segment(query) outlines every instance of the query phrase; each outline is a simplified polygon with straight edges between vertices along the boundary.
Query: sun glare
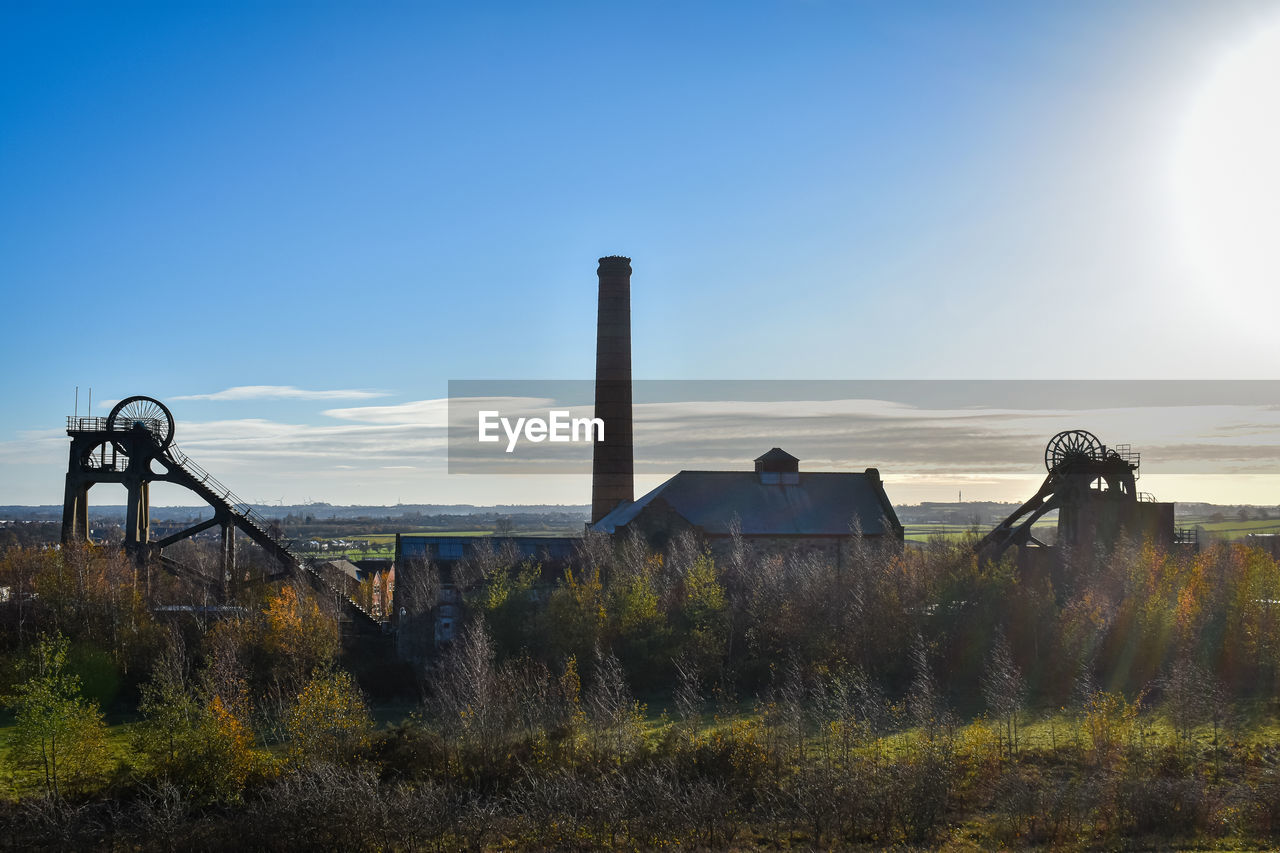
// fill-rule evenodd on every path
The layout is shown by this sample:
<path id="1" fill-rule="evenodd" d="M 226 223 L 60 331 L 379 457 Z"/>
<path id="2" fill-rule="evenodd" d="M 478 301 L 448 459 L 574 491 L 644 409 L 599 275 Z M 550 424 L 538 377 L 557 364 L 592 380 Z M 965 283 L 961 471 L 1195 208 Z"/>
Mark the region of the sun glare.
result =
<path id="1" fill-rule="evenodd" d="M 1225 295 L 1279 305 L 1277 285 L 1280 281 L 1280 20 L 1224 55 L 1193 96 L 1178 136 L 1174 164 L 1174 191 L 1183 248 L 1200 282 Z"/>

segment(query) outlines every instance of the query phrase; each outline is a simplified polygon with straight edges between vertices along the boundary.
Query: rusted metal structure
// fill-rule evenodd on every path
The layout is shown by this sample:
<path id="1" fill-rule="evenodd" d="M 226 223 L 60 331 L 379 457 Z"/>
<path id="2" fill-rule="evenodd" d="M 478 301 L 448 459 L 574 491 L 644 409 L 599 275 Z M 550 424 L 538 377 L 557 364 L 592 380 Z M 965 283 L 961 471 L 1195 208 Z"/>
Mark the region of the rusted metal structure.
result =
<path id="1" fill-rule="evenodd" d="M 1037 493 L 976 544 L 976 550 L 983 560 L 997 559 L 1013 545 L 1023 549 L 1044 549 L 1050 547 L 1034 536 L 1033 525 L 1051 511 L 1058 510 L 1056 545 L 1066 547 L 1112 547 L 1121 541 L 1151 541 L 1164 547 L 1176 543 L 1172 503 L 1160 503 L 1136 489 L 1141 456 L 1125 444 L 1109 448 L 1094 435 L 1086 430 L 1068 430 L 1055 435 L 1046 446 L 1044 460 L 1048 474 Z"/>
<path id="2" fill-rule="evenodd" d="M 272 581 L 296 575 L 326 595 L 336 592 L 314 568 L 292 552 L 281 531 L 174 445 L 175 420 L 163 402 L 146 396 L 132 396 L 118 402 L 106 417 L 68 416 L 67 433 L 71 437 L 61 536 L 63 543 L 85 542 L 89 539 L 88 498 L 91 487 L 102 482 L 122 484 L 128 493 L 123 548 L 142 565 L 157 563 L 168 572 L 211 586 L 226 599 L 243 576 L 235 566 L 235 537 L 237 529 L 277 561 L 280 568 L 260 579 Z M 192 490 L 212 507 L 213 517 L 153 541 L 150 524 L 150 484 L 164 481 Z M 220 578 L 210 578 L 165 556 L 163 549 L 214 527 L 221 530 Z M 354 601 L 338 593 L 346 621 L 361 629 L 380 629 L 379 623 Z"/>

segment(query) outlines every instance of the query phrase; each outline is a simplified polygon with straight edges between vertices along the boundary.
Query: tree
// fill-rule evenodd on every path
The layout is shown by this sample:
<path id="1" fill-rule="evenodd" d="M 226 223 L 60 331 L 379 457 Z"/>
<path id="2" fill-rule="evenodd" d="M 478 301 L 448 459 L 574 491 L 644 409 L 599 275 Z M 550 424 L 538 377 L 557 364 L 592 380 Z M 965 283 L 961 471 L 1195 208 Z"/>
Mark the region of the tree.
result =
<path id="1" fill-rule="evenodd" d="M 910 656 L 913 672 L 913 678 L 907 699 L 907 709 L 912 721 L 931 737 L 936 733 L 941 713 L 941 704 L 930 661 L 929 648 L 922 634 L 917 633 L 912 647 Z"/>
<path id="2" fill-rule="evenodd" d="M 52 636 L 41 636 L 33 646 L 23 669 L 28 677 L 18 685 L 8 702 L 15 712 L 16 724 L 10 741 L 12 758 L 18 767 L 35 771 L 49 796 L 60 799 L 64 793 L 87 789 L 109 769 L 110 761 L 106 746 L 106 727 L 99 709 L 81 696 L 79 678 L 65 669 L 69 641 L 59 633 Z"/>
<path id="3" fill-rule="evenodd" d="M 625 680 L 620 662 L 614 654 L 602 652 L 598 647 L 595 652 L 595 678 L 587 697 L 586 712 L 592 726 L 597 754 L 620 758 L 629 755 L 642 740 L 643 708 L 633 697 Z"/>
<path id="4" fill-rule="evenodd" d="M 1184 653 L 1175 660 L 1168 674 L 1157 682 L 1164 695 L 1164 709 L 1181 744 L 1190 745 L 1193 741 L 1194 728 L 1212 722 L 1214 730 L 1213 745 L 1217 747 L 1219 728 L 1225 716 L 1226 704 L 1222 689 L 1212 674 Z"/>
<path id="5" fill-rule="evenodd" d="M 251 730 L 237 711 L 238 703 L 227 704 L 218 693 L 207 691 L 197 696 L 187 683 L 180 649 L 171 649 L 158 660 L 151 682 L 143 686 L 139 709 L 145 717 L 134 729 L 134 746 L 151 774 L 184 789 L 199 799 L 225 801 L 237 799 L 256 761 Z"/>
<path id="6" fill-rule="evenodd" d="M 726 594 L 717 576 L 715 563 L 708 551 L 703 551 L 689 561 L 683 575 L 683 595 L 680 604 L 680 623 L 684 630 L 684 649 L 694 663 L 704 674 L 712 672 L 722 660 L 727 644 Z"/>
<path id="7" fill-rule="evenodd" d="M 610 613 L 610 635 L 615 637 L 618 653 L 628 672 L 640 684 L 651 689 L 669 683 L 672 633 L 668 616 L 663 608 L 657 573 L 661 566 L 661 557 L 652 557 L 646 560 L 639 560 L 631 569 L 618 572 L 609 580 L 607 606 Z"/>
<path id="8" fill-rule="evenodd" d="M 563 581 L 550 596 L 546 617 L 547 635 L 560 654 L 566 657 L 589 654 L 600 645 L 607 624 L 608 614 L 600 567 L 594 566 L 588 571 L 584 570 L 580 575 L 569 569 L 565 569 Z"/>
<path id="9" fill-rule="evenodd" d="M 187 688 L 185 674 L 186 664 L 184 651 L 176 644 L 160 654 L 155 665 L 151 681 L 141 687 L 139 710 L 145 718 L 134 730 L 134 746 L 152 772 L 163 778 L 171 778 L 188 748 L 188 741 L 194 729 L 199 710 L 198 704 Z M 180 642 L 181 635 L 175 632 L 175 638 Z"/>
<path id="10" fill-rule="evenodd" d="M 536 605 L 532 597 L 532 591 L 541 573 L 541 564 L 528 560 L 521 562 L 505 562 L 492 567 L 464 592 L 464 599 L 469 609 L 483 616 L 499 652 L 509 654 L 529 644 L 533 613 Z"/>
<path id="11" fill-rule="evenodd" d="M 982 681 L 982 691 L 988 708 L 1004 725 L 1008 751 L 1012 753 L 1017 750 L 1017 718 L 1023 707 L 1025 696 L 1025 687 L 1021 672 L 1015 663 L 1008 643 L 1003 632 L 998 632 Z"/>
<path id="12" fill-rule="evenodd" d="M 338 764 L 352 762 L 369 742 L 372 729 L 372 722 L 368 708 L 347 671 L 336 669 L 329 671 L 316 673 L 303 688 L 286 720 L 286 729 L 290 742 L 290 757 L 295 764 L 304 765 L 319 762 Z"/>
<path id="13" fill-rule="evenodd" d="M 329 665 L 337 655 L 339 644 L 339 634 L 336 622 L 322 611 L 312 596 L 300 595 L 293 585 L 286 585 L 267 603 L 264 647 L 273 663 L 277 676 L 281 676 L 285 684 L 294 689 L 315 671 Z"/>
<path id="14" fill-rule="evenodd" d="M 483 620 L 475 620 L 468 625 L 442 658 L 432 685 L 431 706 L 446 733 L 456 736 L 467 746 L 488 755 L 499 749 L 513 713 L 510 694 L 505 690 L 495 664 L 496 650 Z"/>
<path id="15" fill-rule="evenodd" d="M 702 686 L 697 668 L 692 664 L 686 655 L 681 655 L 674 663 L 677 679 L 677 684 L 673 697 L 678 719 L 682 724 L 691 730 L 695 730 L 703 709 L 704 699 Z"/>

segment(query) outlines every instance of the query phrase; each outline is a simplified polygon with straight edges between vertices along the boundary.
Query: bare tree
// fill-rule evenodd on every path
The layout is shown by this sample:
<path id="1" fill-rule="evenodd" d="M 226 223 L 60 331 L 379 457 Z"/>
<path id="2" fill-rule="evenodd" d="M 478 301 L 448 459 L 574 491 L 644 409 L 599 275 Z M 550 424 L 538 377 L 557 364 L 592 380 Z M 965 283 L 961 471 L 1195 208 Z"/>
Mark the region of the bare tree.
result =
<path id="1" fill-rule="evenodd" d="M 514 542 L 507 540 L 503 542 L 501 548 L 495 549 L 489 538 L 481 537 L 473 544 L 463 559 L 455 565 L 453 581 L 460 590 L 464 590 L 487 581 L 500 571 L 506 571 L 521 561 L 519 551 Z"/>
<path id="2" fill-rule="evenodd" d="M 397 627 L 398 654 L 402 657 L 420 664 L 428 658 L 435 644 L 434 610 L 439 602 L 442 585 L 439 569 L 429 560 L 409 560 L 397 566 L 392 604 L 392 619 Z"/>
<path id="3" fill-rule="evenodd" d="M 908 712 L 914 724 L 918 726 L 931 738 L 935 735 L 940 722 L 941 705 L 929 657 L 928 647 L 921 633 L 917 633 L 911 650 L 911 660 L 913 671 L 913 678 L 907 701 Z"/>
<path id="4" fill-rule="evenodd" d="M 678 719 L 688 728 L 694 727 L 702 712 L 704 698 L 698 668 L 689 658 L 687 654 L 683 654 L 674 661 L 677 679 L 677 684 L 674 699 Z"/>
<path id="5" fill-rule="evenodd" d="M 582 538 L 575 547 L 575 562 L 583 567 L 603 567 L 610 563 L 613 553 L 613 540 L 609 535 L 601 531 L 588 529 Z"/>
<path id="6" fill-rule="evenodd" d="M 492 640 L 482 620 L 476 620 L 466 627 L 459 638 L 446 652 L 436 673 L 429 705 L 445 731 L 487 756 L 495 755 L 503 743 L 511 722 L 512 713 L 511 698 L 495 666 L 495 651 Z"/>
<path id="7" fill-rule="evenodd" d="M 594 678 L 586 698 L 586 712 L 595 736 L 597 752 L 604 754 L 628 755 L 640 739 L 640 710 L 627 685 L 620 662 L 614 654 L 596 649 Z"/>
<path id="8" fill-rule="evenodd" d="M 1157 681 L 1157 685 L 1163 692 L 1165 712 L 1179 739 L 1184 745 L 1189 744 L 1197 727 L 1208 724 L 1212 724 L 1214 746 L 1218 746 L 1220 729 L 1225 720 L 1228 704 L 1225 692 L 1212 673 L 1196 663 L 1186 652 L 1178 656 L 1167 675 Z"/>
<path id="9" fill-rule="evenodd" d="M 1016 752 L 1018 718 L 1025 704 L 1025 684 L 1020 670 L 1015 663 L 1005 635 L 1001 630 L 996 636 L 982 680 L 982 688 L 984 699 L 990 712 L 1002 721 L 1005 731 L 1005 740 L 1009 754 Z"/>

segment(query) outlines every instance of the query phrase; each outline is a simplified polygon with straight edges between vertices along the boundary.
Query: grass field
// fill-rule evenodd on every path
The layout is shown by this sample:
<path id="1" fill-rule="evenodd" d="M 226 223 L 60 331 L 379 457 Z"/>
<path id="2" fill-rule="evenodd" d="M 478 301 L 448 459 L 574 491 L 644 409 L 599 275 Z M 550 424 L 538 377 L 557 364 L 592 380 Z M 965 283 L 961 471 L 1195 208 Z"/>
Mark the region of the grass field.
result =
<path id="1" fill-rule="evenodd" d="M 1252 519 L 1248 521 L 1233 519 L 1214 521 L 1207 518 L 1189 517 L 1179 517 L 1176 522 L 1178 527 L 1198 527 L 1202 529 L 1201 538 L 1202 544 L 1215 540 L 1243 540 L 1248 534 L 1280 534 L 1280 519 Z M 984 535 L 996 525 L 986 524 L 977 526 L 939 523 L 915 523 L 904 525 L 906 541 L 926 542 L 938 536 L 949 541 L 960 539 L 975 528 L 980 535 Z M 1056 530 L 1056 519 L 1037 524 L 1034 528 L 1038 535 L 1051 537 Z"/>
<path id="2" fill-rule="evenodd" d="M 381 547 L 364 549 L 358 548 L 331 548 L 315 552 L 296 544 L 294 548 L 301 555 L 334 558 L 343 557 L 349 559 L 388 559 L 393 557 L 396 534 L 387 534 L 383 533 L 346 537 L 344 541 L 354 541 L 367 542 Z M 435 531 L 416 533 L 407 533 L 403 535 L 457 536 L 462 537 L 482 537 L 495 535 L 492 530 L 453 530 L 449 531 Z M 330 543 L 338 540 L 330 538 L 319 538 L 315 541 Z"/>
<path id="3" fill-rule="evenodd" d="M 1280 519 L 1257 519 L 1242 521 L 1237 518 L 1218 521 L 1191 517 L 1178 519 L 1179 526 L 1198 526 L 1213 539 L 1242 539 L 1249 534 L 1263 534 L 1267 533 L 1280 534 Z"/>
<path id="4" fill-rule="evenodd" d="M 10 739 L 14 726 L 11 718 L 6 714 L 5 724 L 0 725 L 0 799 L 12 800 L 17 798 L 19 790 L 30 790 L 33 785 L 39 784 L 40 777 L 30 771 L 19 771 L 14 765 L 10 757 Z M 130 764 L 133 754 L 131 734 L 133 723 L 123 722 L 108 726 L 107 746 L 113 759 L 119 763 Z"/>
<path id="5" fill-rule="evenodd" d="M 984 536 L 994 528 L 995 524 L 970 525 L 935 523 L 914 523 L 904 525 L 905 539 L 912 542 L 926 542 L 937 537 L 950 541 L 961 539 L 971 532 L 976 531 L 979 537 Z M 1038 535 L 1049 535 L 1056 530 L 1056 520 L 1038 523 L 1033 528 Z"/>

